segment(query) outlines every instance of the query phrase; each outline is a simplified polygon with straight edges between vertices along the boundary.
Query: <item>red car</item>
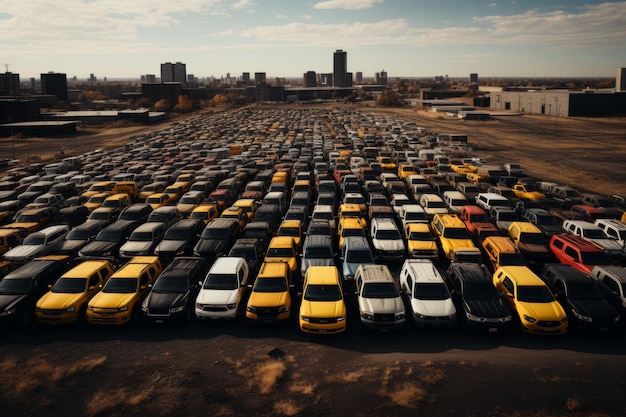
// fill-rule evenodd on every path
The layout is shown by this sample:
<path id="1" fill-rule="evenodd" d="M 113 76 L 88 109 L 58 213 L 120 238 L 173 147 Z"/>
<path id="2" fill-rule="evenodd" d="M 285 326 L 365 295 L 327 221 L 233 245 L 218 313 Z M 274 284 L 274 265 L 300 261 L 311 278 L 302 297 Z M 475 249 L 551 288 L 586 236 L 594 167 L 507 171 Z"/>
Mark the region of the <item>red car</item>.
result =
<path id="1" fill-rule="evenodd" d="M 593 268 L 597 265 L 610 265 L 612 262 L 608 254 L 606 254 L 602 248 L 580 237 L 573 235 L 564 233 L 560 233 L 552 236 L 549 243 L 549 248 L 558 260 L 563 264 L 572 266 L 588 276 Z"/>

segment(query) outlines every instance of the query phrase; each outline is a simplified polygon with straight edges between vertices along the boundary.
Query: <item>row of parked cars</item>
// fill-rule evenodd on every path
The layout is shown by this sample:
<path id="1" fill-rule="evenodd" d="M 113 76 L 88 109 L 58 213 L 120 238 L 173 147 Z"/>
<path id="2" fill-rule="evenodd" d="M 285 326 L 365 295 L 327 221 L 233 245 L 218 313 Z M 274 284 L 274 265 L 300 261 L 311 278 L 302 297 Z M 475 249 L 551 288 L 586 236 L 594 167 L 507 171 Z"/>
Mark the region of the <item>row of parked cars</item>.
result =
<path id="1" fill-rule="evenodd" d="M 428 133 L 414 125 L 352 111 L 324 112 L 317 110 L 259 111 L 243 110 L 246 117 L 219 115 L 198 119 L 135 139 L 123 149 L 90 153 L 47 166 L 14 168 L 0 184 L 0 189 L 14 187 L 0 205 L 8 207 L 0 231 L 4 276 L 0 283 L 0 298 L 7 300 L 0 319 L 27 325 L 33 317 L 42 323 L 59 324 L 84 319 L 93 324 L 120 324 L 141 319 L 159 322 L 197 318 L 209 320 L 236 318 L 239 313 L 251 322 L 281 322 L 297 315 L 300 329 L 309 333 L 337 333 L 346 329 L 347 315 L 344 296 L 356 295 L 362 325 L 387 330 L 403 327 L 408 315 L 416 325 L 450 327 L 459 322 L 495 332 L 517 320 L 525 331 L 536 333 L 564 333 L 570 321 L 603 330 L 620 325 L 624 299 L 623 252 L 623 199 L 576 193 L 574 189 L 523 176 L 522 168 L 511 163 L 499 168 L 467 154 L 467 141 L 456 136 Z M 22 193 L 41 181 L 50 183 L 39 189 L 48 203 Z M 47 196 L 54 186 L 65 191 Z M 606 235 L 604 247 L 597 230 Z"/>

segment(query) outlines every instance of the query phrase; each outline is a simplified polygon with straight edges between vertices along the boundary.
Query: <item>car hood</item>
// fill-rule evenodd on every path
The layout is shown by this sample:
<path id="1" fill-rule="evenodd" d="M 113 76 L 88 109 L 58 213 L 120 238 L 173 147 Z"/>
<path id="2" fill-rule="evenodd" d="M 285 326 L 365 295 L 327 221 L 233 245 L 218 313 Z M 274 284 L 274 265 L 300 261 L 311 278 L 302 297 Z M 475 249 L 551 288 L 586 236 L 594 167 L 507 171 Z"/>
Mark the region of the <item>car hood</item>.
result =
<path id="1" fill-rule="evenodd" d="M 186 299 L 189 293 L 190 292 L 182 293 L 164 293 L 151 291 L 144 302 L 144 305 L 149 308 L 156 309 L 167 309 L 185 304 Z"/>
<path id="2" fill-rule="evenodd" d="M 221 252 L 226 250 L 227 244 L 226 240 L 208 239 L 201 239 L 197 244 L 194 250 L 200 254 L 209 254 L 213 253 L 213 254 Z"/>
<path id="3" fill-rule="evenodd" d="M 88 241 L 76 240 L 67 240 L 62 242 L 60 246 L 58 247 L 57 252 L 62 253 L 69 253 L 74 252 L 83 247 L 88 243 Z"/>
<path id="4" fill-rule="evenodd" d="M 213 304 L 217 305 L 232 304 L 238 302 L 240 297 L 240 293 L 239 289 L 231 290 L 217 290 L 201 289 L 197 295 L 196 302 L 200 304 Z"/>
<path id="5" fill-rule="evenodd" d="M 166 253 L 171 252 L 175 253 L 185 248 L 188 241 L 170 240 L 163 240 L 156 248 L 154 253 Z"/>
<path id="6" fill-rule="evenodd" d="M 603 322 L 607 321 L 611 321 L 619 314 L 610 302 L 605 299 L 588 299 L 584 300 L 572 299 L 568 299 L 567 302 L 571 309 L 584 316 L 590 317 L 595 321 L 599 321 Z"/>
<path id="7" fill-rule="evenodd" d="M 0 311 L 6 311 L 18 306 L 22 302 L 26 300 L 30 296 L 26 295 L 22 295 L 0 294 Z"/>
<path id="8" fill-rule="evenodd" d="M 411 302 L 411 306 L 414 313 L 432 317 L 436 317 L 449 316 L 455 314 L 456 310 L 453 303 L 451 299 L 449 298 L 442 300 L 424 300 L 412 298 Z"/>
<path id="9" fill-rule="evenodd" d="M 550 252 L 546 246 L 542 244 L 532 244 L 519 242 L 518 246 L 521 251 L 526 252 L 530 254 L 535 257 L 550 257 Z"/>
<path id="10" fill-rule="evenodd" d="M 372 239 L 372 243 L 376 248 L 380 250 L 395 251 L 399 251 L 405 249 L 404 243 L 402 239 Z"/>
<path id="11" fill-rule="evenodd" d="M 6 252 L 3 256 L 5 259 L 10 260 L 18 258 L 23 258 L 27 257 L 34 256 L 42 252 L 43 246 L 39 245 L 20 245 Z"/>
<path id="12" fill-rule="evenodd" d="M 334 259 L 332 258 L 317 259 L 303 258 L 301 264 L 301 269 L 304 276 L 304 272 L 310 267 L 313 266 L 334 266 L 335 264 Z M 354 268 L 356 272 L 356 269 L 358 265 Z"/>
<path id="13" fill-rule="evenodd" d="M 559 303 L 555 301 L 547 303 L 537 303 L 516 301 L 518 313 L 520 315 L 525 314 L 537 320 L 546 321 L 559 321 L 567 316 Z"/>
<path id="14" fill-rule="evenodd" d="M 88 298 L 86 293 L 74 293 L 70 294 L 64 293 L 59 293 L 47 292 L 37 303 L 37 307 L 39 308 L 51 310 L 63 309 L 63 310 L 82 302 L 84 298 Z"/>
<path id="15" fill-rule="evenodd" d="M 248 305 L 256 307 L 276 307 L 288 304 L 290 300 L 290 295 L 289 291 L 281 292 L 258 292 L 252 291 L 249 298 Z"/>
<path id="16" fill-rule="evenodd" d="M 143 254 L 151 252 L 151 248 L 154 242 L 139 242 L 129 241 L 125 243 L 120 247 L 120 253 L 139 254 Z"/>
<path id="17" fill-rule="evenodd" d="M 97 256 L 107 252 L 113 250 L 117 247 L 118 243 L 116 242 L 93 241 L 84 246 L 80 253 L 85 256 Z"/>
<path id="18" fill-rule="evenodd" d="M 492 299 L 463 299 L 463 306 L 466 312 L 478 317 L 487 318 L 502 318 L 510 315 L 508 308 L 504 306 L 501 300 L 497 298 Z"/>
<path id="19" fill-rule="evenodd" d="M 304 316 L 323 318 L 339 317 L 341 316 L 345 317 L 346 311 L 343 299 L 338 301 L 315 301 L 313 302 L 303 299 L 300 308 L 300 314 Z"/>
<path id="20" fill-rule="evenodd" d="M 139 293 L 130 293 L 126 294 L 114 293 L 108 293 L 100 292 L 94 296 L 89 303 L 89 306 L 96 308 L 118 308 L 130 305 L 139 295 Z"/>
<path id="21" fill-rule="evenodd" d="M 621 252 L 624 248 L 617 240 L 613 239 L 605 238 L 607 239 L 590 239 L 590 241 L 602 247 L 604 250 L 612 252 Z"/>
<path id="22" fill-rule="evenodd" d="M 359 310 L 363 312 L 367 312 L 379 314 L 404 312 L 404 305 L 402 300 L 399 296 L 394 298 L 367 298 L 358 296 Z"/>

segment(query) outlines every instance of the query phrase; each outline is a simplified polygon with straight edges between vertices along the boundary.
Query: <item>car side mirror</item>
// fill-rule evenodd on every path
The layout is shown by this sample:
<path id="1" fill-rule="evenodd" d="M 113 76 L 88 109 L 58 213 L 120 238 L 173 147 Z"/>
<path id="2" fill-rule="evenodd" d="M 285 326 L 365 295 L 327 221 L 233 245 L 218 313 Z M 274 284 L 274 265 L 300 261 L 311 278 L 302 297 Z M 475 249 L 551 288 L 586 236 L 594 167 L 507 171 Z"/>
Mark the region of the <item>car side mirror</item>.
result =
<path id="1" fill-rule="evenodd" d="M 297 295 L 297 297 L 301 298 L 303 294 L 301 293 L 303 292 L 298 292 Z M 290 287 L 293 287 L 293 285 L 290 285 Z"/>
<path id="2" fill-rule="evenodd" d="M 47 285 L 47 287 L 49 290 L 52 289 L 53 285 L 52 284 L 48 284 L 50 285 Z"/>
<path id="3" fill-rule="evenodd" d="M 198 285 L 201 286 L 203 285 L 203 282 L 202 281 L 198 281 Z"/>
<path id="4" fill-rule="evenodd" d="M 89 286 L 88 289 L 90 291 L 94 290 L 95 288 L 95 286 Z"/>

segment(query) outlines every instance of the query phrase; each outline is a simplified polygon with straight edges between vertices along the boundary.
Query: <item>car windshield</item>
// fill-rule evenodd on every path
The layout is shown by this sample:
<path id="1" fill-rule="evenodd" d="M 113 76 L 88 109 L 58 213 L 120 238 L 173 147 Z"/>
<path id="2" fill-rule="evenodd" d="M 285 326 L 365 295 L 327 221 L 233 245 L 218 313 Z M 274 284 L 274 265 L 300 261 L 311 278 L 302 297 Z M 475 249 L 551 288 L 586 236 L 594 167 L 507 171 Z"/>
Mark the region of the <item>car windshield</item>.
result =
<path id="1" fill-rule="evenodd" d="M 500 266 L 526 266 L 527 264 L 526 260 L 522 254 L 518 253 L 502 253 L 500 255 L 499 262 Z"/>
<path id="2" fill-rule="evenodd" d="M 277 236 L 286 236 L 299 237 L 300 235 L 300 229 L 296 227 L 280 227 L 277 233 Z"/>
<path id="3" fill-rule="evenodd" d="M 24 239 L 23 244 L 24 245 L 41 245 L 45 244 L 45 236 L 40 234 L 32 234 L 30 235 Z"/>
<path id="4" fill-rule="evenodd" d="M 601 229 L 583 229 L 583 235 L 585 238 L 592 239 L 607 239 L 606 235 L 604 233 Z"/>
<path id="5" fill-rule="evenodd" d="M 497 217 L 498 221 L 516 221 L 517 219 L 517 214 L 514 212 L 498 212 Z"/>
<path id="6" fill-rule="evenodd" d="M 361 228 L 344 228 L 342 232 L 342 236 L 344 237 L 357 236 L 365 236 L 365 231 Z"/>
<path id="7" fill-rule="evenodd" d="M 60 278 L 55 284 L 51 290 L 51 292 L 56 293 L 81 293 L 85 291 L 87 282 L 87 278 Z"/>
<path id="8" fill-rule="evenodd" d="M 219 240 L 223 239 L 227 237 L 227 231 L 223 230 L 224 229 L 210 228 L 205 228 L 201 235 L 202 240 L 203 239 L 215 239 Z"/>
<path id="9" fill-rule="evenodd" d="M 363 289 L 361 295 L 366 298 L 395 298 L 399 296 L 399 293 L 395 284 L 391 283 L 368 283 L 363 286 Z"/>
<path id="10" fill-rule="evenodd" d="M 338 301 L 342 299 L 340 288 L 336 285 L 307 285 L 304 295 L 304 299 L 308 301 L 327 301 L 331 302 Z"/>
<path id="11" fill-rule="evenodd" d="M 584 300 L 601 300 L 603 297 L 599 292 L 596 286 L 590 281 L 588 282 L 582 281 L 580 282 L 572 282 L 568 283 L 567 288 L 567 297 L 571 299 Z"/>
<path id="12" fill-rule="evenodd" d="M 93 204 L 100 204 L 109 196 L 107 195 L 95 195 L 97 196 L 92 196 L 88 201 L 88 203 Z"/>
<path id="13" fill-rule="evenodd" d="M 414 298 L 424 300 L 444 300 L 450 298 L 449 292 L 446 287 L 443 283 L 416 283 L 414 289 Z"/>
<path id="14" fill-rule="evenodd" d="M 609 255 L 601 251 L 596 252 L 581 252 L 582 263 L 588 265 L 607 265 L 611 264 L 611 259 Z"/>
<path id="15" fill-rule="evenodd" d="M 334 220 L 334 216 L 332 212 L 330 211 L 320 211 L 313 213 L 312 219 L 323 220 Z"/>
<path id="16" fill-rule="evenodd" d="M 186 293 L 189 289 L 189 283 L 187 278 L 178 278 L 160 277 L 155 283 L 153 287 L 152 292 L 161 293 Z"/>
<path id="17" fill-rule="evenodd" d="M 134 278 L 110 278 L 104 286 L 101 292 L 108 293 L 133 293 L 137 291 L 138 279 Z"/>
<path id="18" fill-rule="evenodd" d="M 250 246 L 251 247 L 235 247 L 230 251 L 229 256 L 234 257 L 239 257 L 247 259 L 256 259 L 256 253 L 254 247 Z"/>
<path id="19" fill-rule="evenodd" d="M 521 233 L 520 236 L 520 242 L 527 244 L 532 244 L 541 245 L 545 244 L 545 240 L 542 234 L 540 233 L 531 233 L 525 232 L 527 233 Z"/>
<path id="20" fill-rule="evenodd" d="M 238 283 L 236 274 L 209 274 L 204 282 L 203 289 L 218 290 L 233 290 L 238 288 Z"/>
<path id="21" fill-rule="evenodd" d="M 427 216 L 425 212 L 422 212 L 416 211 L 414 212 L 406 212 L 404 216 L 405 220 L 416 220 L 427 221 Z"/>
<path id="22" fill-rule="evenodd" d="M 517 297 L 518 301 L 524 302 L 549 303 L 555 300 L 547 287 L 543 286 L 517 286 Z"/>
<path id="23" fill-rule="evenodd" d="M 323 246 L 321 247 L 308 247 L 305 251 L 304 257 L 308 259 L 329 259 L 333 257 L 332 250 L 329 246 Z"/>
<path id="24" fill-rule="evenodd" d="M 470 237 L 469 233 L 467 229 L 463 227 L 447 227 L 444 231 L 443 236 L 447 238 L 454 239 L 470 239 Z"/>
<path id="25" fill-rule="evenodd" d="M 34 223 L 39 222 L 40 218 L 40 214 L 21 214 L 17 220 L 17 222 L 26 223 Z"/>
<path id="26" fill-rule="evenodd" d="M 95 240 L 99 241 L 114 242 L 118 242 L 120 238 L 120 233 L 119 231 L 111 230 L 102 230 L 97 236 Z"/>
<path id="27" fill-rule="evenodd" d="M 153 239 L 154 235 L 150 232 L 137 232 L 132 234 L 129 240 L 132 241 L 137 242 L 135 241 L 144 242 L 151 242 Z"/>
<path id="28" fill-rule="evenodd" d="M 191 230 L 179 229 L 169 229 L 166 233 L 164 237 L 164 240 L 168 240 L 183 241 L 188 240 L 191 236 L 192 235 Z"/>
<path id="29" fill-rule="evenodd" d="M 398 230 L 390 229 L 392 230 L 378 230 L 376 234 L 375 238 L 381 240 L 395 240 L 402 239 Z"/>
<path id="30" fill-rule="evenodd" d="M 538 215 L 537 218 L 537 224 L 544 225 L 560 225 L 560 224 L 559 220 L 555 217 L 551 215 Z"/>
<path id="31" fill-rule="evenodd" d="M 409 236 L 409 240 L 429 241 L 433 241 L 435 239 L 434 238 L 430 232 L 410 232 Z"/>
<path id="32" fill-rule="evenodd" d="M 374 262 L 371 252 L 368 250 L 347 250 L 346 262 L 352 263 L 367 264 L 373 264 Z"/>
<path id="33" fill-rule="evenodd" d="M 288 290 L 286 279 L 281 277 L 277 277 L 275 278 L 258 278 L 255 283 L 253 291 L 258 292 L 284 292 Z"/>
<path id="34" fill-rule="evenodd" d="M 289 247 L 287 248 L 269 248 L 267 252 L 266 257 L 291 257 L 295 256 L 293 249 L 293 248 Z"/>
<path id="35" fill-rule="evenodd" d="M 4 279 L 0 281 L 0 294 L 7 295 L 17 295 L 28 294 L 32 280 L 31 278 L 26 278 L 24 279 Z"/>
<path id="36" fill-rule="evenodd" d="M 472 283 L 465 283 L 463 291 L 463 297 L 466 299 L 478 300 L 481 299 L 499 299 L 498 294 L 494 286 L 489 282 L 474 282 Z"/>
<path id="37" fill-rule="evenodd" d="M 70 232 L 69 232 L 65 239 L 66 240 L 77 240 L 81 241 L 86 240 L 90 237 L 90 231 L 87 229 L 74 229 Z"/>

